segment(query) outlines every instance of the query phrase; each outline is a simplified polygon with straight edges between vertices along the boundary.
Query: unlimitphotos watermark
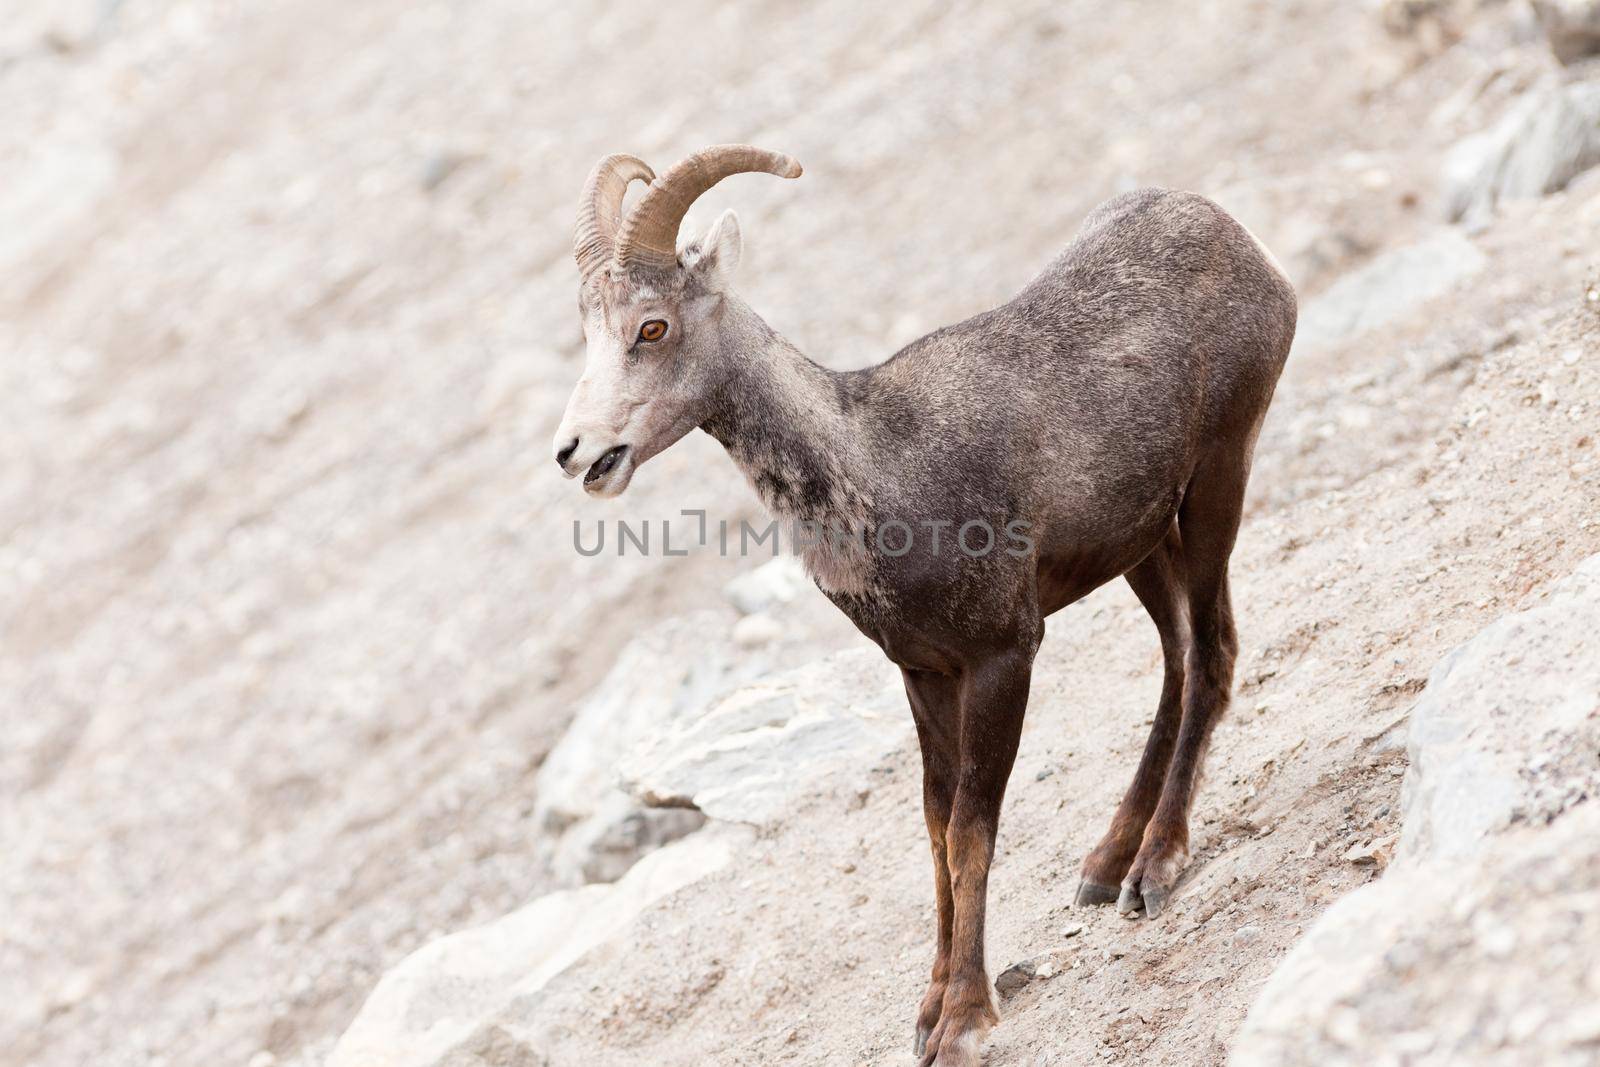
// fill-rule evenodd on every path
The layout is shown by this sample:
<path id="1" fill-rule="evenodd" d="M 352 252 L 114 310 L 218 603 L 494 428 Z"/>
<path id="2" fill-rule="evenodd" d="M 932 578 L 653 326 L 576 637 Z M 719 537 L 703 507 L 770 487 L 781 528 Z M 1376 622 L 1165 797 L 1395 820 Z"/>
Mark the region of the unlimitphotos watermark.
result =
<path id="1" fill-rule="evenodd" d="M 634 525 L 625 520 L 615 520 L 614 551 L 617 556 L 636 555 L 687 556 L 692 548 L 715 544 L 720 555 L 745 557 L 768 552 L 776 558 L 787 544 L 791 555 L 828 545 L 842 549 L 873 550 L 890 557 L 903 557 L 920 545 L 934 557 L 959 554 L 971 558 L 983 558 L 997 551 L 1018 558 L 1032 553 L 1035 544 L 1028 535 L 1031 523 L 1018 519 L 995 525 L 982 518 L 959 522 L 949 519 L 888 520 L 874 527 L 803 521 L 783 523 L 775 519 L 760 528 L 741 518 L 735 525 L 719 519 L 713 532 L 705 510 L 683 510 L 681 516 L 698 520 L 695 530 L 674 534 L 671 520 L 661 520 L 658 525 L 647 518 Z M 579 519 L 573 521 L 573 546 L 580 555 L 593 558 L 607 551 L 607 521 L 597 519 L 590 544 Z"/>

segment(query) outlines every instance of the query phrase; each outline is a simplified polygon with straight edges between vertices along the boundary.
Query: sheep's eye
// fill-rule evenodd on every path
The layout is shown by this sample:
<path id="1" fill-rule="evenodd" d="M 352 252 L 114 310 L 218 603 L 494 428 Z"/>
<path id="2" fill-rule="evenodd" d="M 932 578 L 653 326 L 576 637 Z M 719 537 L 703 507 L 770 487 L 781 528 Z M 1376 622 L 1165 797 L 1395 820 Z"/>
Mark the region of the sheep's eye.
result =
<path id="1" fill-rule="evenodd" d="M 639 340 L 647 342 L 655 342 L 660 340 L 668 333 L 668 325 L 663 319 L 645 321 L 641 326 L 639 332 Z"/>

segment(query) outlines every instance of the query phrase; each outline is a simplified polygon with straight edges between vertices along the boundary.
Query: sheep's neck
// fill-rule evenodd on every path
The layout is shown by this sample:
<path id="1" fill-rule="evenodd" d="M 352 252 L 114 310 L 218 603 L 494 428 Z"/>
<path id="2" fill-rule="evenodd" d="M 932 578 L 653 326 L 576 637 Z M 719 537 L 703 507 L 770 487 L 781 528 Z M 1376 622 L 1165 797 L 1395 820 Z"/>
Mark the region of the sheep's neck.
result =
<path id="1" fill-rule="evenodd" d="M 703 428 L 722 443 L 779 523 L 785 553 L 795 544 L 795 529 L 807 531 L 821 543 L 799 552 L 819 584 L 829 592 L 862 593 L 869 580 L 870 558 L 851 539 L 831 536 L 835 533 L 858 534 L 870 546 L 875 505 L 883 495 L 875 492 L 857 421 L 867 413 L 845 409 L 845 384 L 842 376 L 810 361 L 752 314 L 731 315 L 724 331 L 725 353 L 732 369 Z"/>

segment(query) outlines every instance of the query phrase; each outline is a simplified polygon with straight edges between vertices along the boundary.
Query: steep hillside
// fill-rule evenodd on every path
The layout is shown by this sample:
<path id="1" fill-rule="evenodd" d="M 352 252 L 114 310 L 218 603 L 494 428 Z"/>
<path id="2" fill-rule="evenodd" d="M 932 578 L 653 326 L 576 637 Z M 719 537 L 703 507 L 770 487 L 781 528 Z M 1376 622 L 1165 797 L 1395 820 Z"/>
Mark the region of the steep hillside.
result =
<path id="1" fill-rule="evenodd" d="M 1330 902 L 1383 866 L 1345 857 L 1394 833 L 1403 753 L 1393 733 L 1440 654 L 1597 550 L 1600 180 L 1591 169 L 1549 196 L 1508 189 L 1451 224 L 1450 151 L 1536 96 L 1593 76 L 1558 64 L 1521 5 L 1444 5 L 1417 26 L 1325 4 L 898 4 L 428 5 L 73 0 L 22 5 L 1 29 L 0 352 L 0 695 L 10 735 L 0 758 L 0 1065 L 322 1063 L 382 975 L 419 947 L 573 883 L 536 785 L 543 759 L 627 645 L 692 610 L 731 649 L 708 690 L 861 643 L 810 590 L 752 628 L 719 591 L 749 559 L 582 557 L 571 549 L 573 520 L 756 514 L 754 501 L 716 446 L 699 435 L 651 463 L 623 501 L 597 505 L 556 475 L 547 448 L 579 358 L 568 235 L 578 186 L 596 156 L 627 148 L 661 165 L 704 143 L 745 139 L 793 152 L 808 168 L 802 183 L 727 182 L 694 215 L 738 206 L 748 240 L 740 291 L 787 337 L 830 366 L 857 366 L 1014 292 L 1107 194 L 1146 182 L 1213 194 L 1278 252 L 1303 292 L 1303 331 L 1264 435 L 1234 574 L 1244 649 L 1238 694 L 1197 807 L 1196 865 L 1160 923 L 1068 908 L 1076 867 L 1131 772 L 1157 688 L 1155 632 L 1120 586 L 1053 619 L 1003 825 L 993 893 L 993 968 L 1048 955 L 1062 972 L 1008 996 L 990 1062 L 1217 1062 L 1274 961 Z M 639 921 L 493 1020 L 555 1062 L 901 1062 L 928 952 L 931 906 L 912 748 L 901 740 L 782 800 L 753 832 L 716 816 L 682 843 L 727 862 L 693 885 L 639 894 Z"/>

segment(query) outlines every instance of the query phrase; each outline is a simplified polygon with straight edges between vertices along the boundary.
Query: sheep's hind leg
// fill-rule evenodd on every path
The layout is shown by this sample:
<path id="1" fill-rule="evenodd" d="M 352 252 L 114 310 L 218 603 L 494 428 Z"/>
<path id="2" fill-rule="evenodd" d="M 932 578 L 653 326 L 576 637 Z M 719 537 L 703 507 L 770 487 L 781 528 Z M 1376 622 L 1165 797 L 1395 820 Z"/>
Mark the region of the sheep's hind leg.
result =
<path id="1" fill-rule="evenodd" d="M 1178 532 L 1175 524 L 1155 550 L 1124 576 L 1159 630 L 1164 666 L 1163 687 L 1154 721 L 1136 774 L 1119 805 L 1106 834 L 1085 859 L 1075 903 L 1080 906 L 1118 902 L 1122 883 L 1140 849 L 1148 822 L 1157 807 L 1181 723 L 1185 669 L 1184 662 L 1189 642 L 1188 616 L 1184 600 Z"/>
<path id="2" fill-rule="evenodd" d="M 1146 827 L 1140 849 L 1122 883 L 1117 909 L 1124 914 L 1160 915 L 1188 858 L 1189 812 L 1205 751 L 1215 725 L 1229 704 L 1238 643 L 1233 619 L 1227 570 L 1239 526 L 1250 455 L 1247 449 L 1242 455 L 1220 456 L 1203 465 L 1192 480 L 1180 511 L 1179 522 L 1192 638 L 1188 654 L 1181 726 L 1158 804 Z"/>

